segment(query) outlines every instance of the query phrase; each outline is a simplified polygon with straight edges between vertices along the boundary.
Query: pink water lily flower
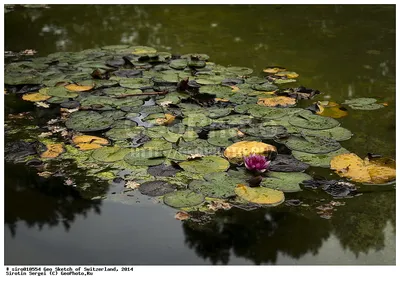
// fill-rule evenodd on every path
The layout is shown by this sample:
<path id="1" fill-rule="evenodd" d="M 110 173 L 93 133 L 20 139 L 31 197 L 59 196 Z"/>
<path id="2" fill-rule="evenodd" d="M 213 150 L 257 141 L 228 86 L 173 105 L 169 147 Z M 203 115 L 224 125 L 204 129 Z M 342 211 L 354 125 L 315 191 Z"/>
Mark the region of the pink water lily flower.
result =
<path id="1" fill-rule="evenodd" d="M 250 155 L 244 158 L 244 161 L 245 165 L 248 170 L 260 172 L 264 172 L 269 169 L 270 163 L 265 156 L 253 154 Z"/>

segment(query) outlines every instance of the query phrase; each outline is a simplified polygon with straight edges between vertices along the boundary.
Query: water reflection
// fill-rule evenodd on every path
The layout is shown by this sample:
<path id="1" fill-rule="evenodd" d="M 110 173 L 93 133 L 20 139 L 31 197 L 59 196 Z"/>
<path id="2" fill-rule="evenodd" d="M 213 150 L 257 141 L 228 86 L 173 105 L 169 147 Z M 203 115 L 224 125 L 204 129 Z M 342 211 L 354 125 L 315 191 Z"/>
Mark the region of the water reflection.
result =
<path id="1" fill-rule="evenodd" d="M 100 214 L 101 203 L 96 201 L 83 200 L 80 196 L 78 192 L 71 187 L 63 185 L 63 180 L 60 178 L 43 178 L 38 176 L 36 169 L 29 168 L 22 164 L 18 165 L 14 164 L 6 163 L 5 168 L 5 223 L 10 230 L 13 237 L 17 234 L 16 223 L 23 220 L 29 228 L 37 227 L 41 229 L 45 226 L 56 227 L 63 226 L 66 232 L 70 229 L 77 215 L 83 215 L 85 218 L 88 212 L 93 211 L 97 214 Z"/>
<path id="2" fill-rule="evenodd" d="M 213 264 L 228 264 L 232 253 L 237 257 L 242 257 L 256 264 L 276 264 L 279 256 L 285 256 L 297 260 L 301 263 L 301 258 L 308 255 L 318 256 L 320 249 L 333 234 L 338 240 L 343 249 L 349 249 L 357 258 L 361 253 L 367 254 L 371 251 L 377 251 L 385 249 L 385 232 L 388 222 L 395 227 L 395 195 L 394 190 L 386 193 L 373 192 L 347 200 L 345 206 L 338 208 L 331 220 L 318 218 L 316 212 L 305 208 L 294 208 L 290 210 L 283 207 L 275 208 L 270 210 L 244 211 L 236 209 L 219 213 L 213 221 L 203 225 L 190 223 L 184 223 L 183 228 L 186 237 L 185 242 L 189 248 L 193 249 L 198 256 L 208 260 Z M 334 257 L 336 252 L 330 254 Z M 337 253 L 342 251 L 338 248 Z"/>

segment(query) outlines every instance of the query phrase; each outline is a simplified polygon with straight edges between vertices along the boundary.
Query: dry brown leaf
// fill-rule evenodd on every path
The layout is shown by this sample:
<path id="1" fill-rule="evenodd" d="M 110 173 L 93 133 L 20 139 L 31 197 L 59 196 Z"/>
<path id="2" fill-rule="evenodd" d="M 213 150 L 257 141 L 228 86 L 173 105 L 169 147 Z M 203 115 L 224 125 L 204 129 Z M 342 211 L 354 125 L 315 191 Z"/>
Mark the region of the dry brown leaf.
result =
<path id="1" fill-rule="evenodd" d="M 44 132 L 40 134 L 37 136 L 40 138 L 42 138 L 48 137 L 54 134 L 51 132 Z"/>
<path id="2" fill-rule="evenodd" d="M 73 136 L 72 140 L 74 144 L 83 143 L 93 143 L 98 144 L 105 145 L 109 144 L 109 141 L 106 139 L 100 137 L 87 135 L 81 135 L 77 136 Z"/>
<path id="3" fill-rule="evenodd" d="M 186 212 L 182 211 L 178 211 L 175 215 L 175 219 L 183 221 L 189 219 L 190 217 L 190 215 Z"/>
<path id="4" fill-rule="evenodd" d="M 133 181 L 128 181 L 125 183 L 125 187 L 129 189 L 137 189 L 140 185 L 140 183 Z"/>
<path id="5" fill-rule="evenodd" d="M 38 172 L 37 174 L 42 177 L 46 178 L 50 177 L 53 173 L 48 171 L 44 171 L 42 172 Z"/>
<path id="6" fill-rule="evenodd" d="M 224 98 L 214 98 L 214 101 L 219 102 L 229 102 L 229 100 Z"/>
<path id="7" fill-rule="evenodd" d="M 64 151 L 63 146 L 62 144 L 48 144 L 46 145 L 47 149 L 43 154 L 42 152 L 41 157 L 43 158 L 54 158 L 58 156 Z"/>
<path id="8" fill-rule="evenodd" d="M 39 107 L 48 108 L 50 107 L 50 105 L 44 102 L 35 102 L 35 105 Z"/>

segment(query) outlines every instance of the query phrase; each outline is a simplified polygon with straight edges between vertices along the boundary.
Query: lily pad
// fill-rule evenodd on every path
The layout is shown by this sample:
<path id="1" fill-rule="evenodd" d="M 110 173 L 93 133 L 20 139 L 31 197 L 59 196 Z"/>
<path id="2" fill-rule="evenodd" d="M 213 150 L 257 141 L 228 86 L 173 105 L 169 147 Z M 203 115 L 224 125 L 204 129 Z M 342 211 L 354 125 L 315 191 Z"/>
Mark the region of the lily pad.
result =
<path id="1" fill-rule="evenodd" d="M 218 198 L 227 198 L 235 195 L 235 189 L 238 184 L 243 183 L 243 180 L 238 179 L 231 176 L 226 173 L 217 172 L 215 173 L 210 173 L 205 175 L 204 178 L 206 179 L 205 181 L 199 180 L 194 180 L 189 183 L 189 189 L 196 191 L 201 193 L 207 197 Z"/>
<path id="2" fill-rule="evenodd" d="M 276 137 L 283 137 L 288 135 L 288 133 L 285 127 L 283 126 L 278 125 L 274 126 L 274 125 L 269 126 L 265 126 L 261 124 L 257 124 L 253 126 L 248 128 L 242 128 L 241 131 L 251 136 L 255 136 L 260 137 L 266 139 L 272 139 Z"/>
<path id="3" fill-rule="evenodd" d="M 387 183 L 396 180 L 396 169 L 395 160 L 388 158 L 376 158 L 370 159 L 366 158 L 363 160 L 354 153 L 350 153 L 348 154 L 344 154 L 333 157 L 330 163 L 331 169 L 335 171 L 339 176 L 348 178 L 356 182 L 366 183 L 381 184 Z"/>
<path id="4" fill-rule="evenodd" d="M 286 193 L 287 192 L 298 192 L 302 190 L 299 185 L 302 181 L 312 179 L 312 177 L 307 174 L 300 172 L 269 172 L 267 177 L 262 180 L 260 186 L 276 189 Z"/>
<path id="5" fill-rule="evenodd" d="M 277 150 L 275 146 L 268 144 L 260 142 L 254 141 L 241 141 L 234 144 L 230 146 L 224 151 L 224 155 L 230 162 L 235 163 L 239 163 L 243 162 L 243 158 L 252 154 L 256 154 L 263 155 L 267 157 L 271 160 L 275 158 L 277 154 Z"/>
<path id="6" fill-rule="evenodd" d="M 46 95 L 39 93 L 29 93 L 31 94 L 26 94 L 22 96 L 22 99 L 26 101 L 36 102 L 43 101 L 47 100 L 53 96 Z"/>
<path id="7" fill-rule="evenodd" d="M 181 191 L 177 191 L 169 193 L 165 195 L 164 194 L 163 200 L 164 204 L 174 208 L 182 208 L 187 207 L 196 206 L 204 202 L 205 198 L 202 194 L 187 190 L 183 190 Z"/>
<path id="8" fill-rule="evenodd" d="M 295 114 L 289 121 L 290 124 L 299 127 L 307 129 L 320 130 L 333 128 L 339 125 L 338 121 L 334 119 L 329 117 L 325 117 L 313 114 L 309 111 L 302 111 L 302 112 Z"/>
<path id="9" fill-rule="evenodd" d="M 276 206 L 284 202 L 285 198 L 284 193 L 280 191 L 268 188 L 260 187 L 251 188 L 244 185 L 239 184 L 235 189 L 235 193 L 241 198 L 249 202 L 269 206 Z"/>
<path id="10" fill-rule="evenodd" d="M 55 87 L 43 88 L 39 90 L 39 93 L 55 97 L 66 98 L 74 98 L 78 96 L 79 94 L 75 92 L 71 92 L 61 86 L 57 86 Z"/>
<path id="11" fill-rule="evenodd" d="M 111 130 L 107 131 L 105 135 L 109 138 L 113 140 L 123 140 L 131 138 L 135 138 L 142 135 L 143 133 L 143 128 L 141 127 L 124 127 L 120 128 L 116 127 L 117 128 L 112 128 Z"/>
<path id="12" fill-rule="evenodd" d="M 317 136 L 329 138 L 333 139 L 337 141 L 344 141 L 350 139 L 353 135 L 351 131 L 345 128 L 338 126 L 330 129 L 320 130 L 299 129 L 299 133 L 300 132 L 304 135 Z"/>
<path id="13" fill-rule="evenodd" d="M 296 103 L 296 99 L 289 97 L 282 96 L 278 96 L 276 97 L 269 97 L 259 98 L 258 102 L 256 103 L 259 105 L 271 107 L 283 107 L 294 106 Z"/>
<path id="14" fill-rule="evenodd" d="M 179 144 L 178 151 L 183 154 L 191 155 L 193 154 L 210 155 L 214 155 L 218 153 L 219 153 L 220 149 L 217 147 L 210 144 L 205 140 L 201 139 L 196 139 L 196 140 L 188 142 L 180 142 Z"/>
<path id="15" fill-rule="evenodd" d="M 373 110 L 381 108 L 385 107 L 383 106 L 385 105 L 377 104 L 376 105 L 377 100 L 373 98 L 357 98 L 353 99 L 345 100 L 344 104 L 348 105 L 350 108 L 358 110 Z"/>
<path id="16" fill-rule="evenodd" d="M 221 157 L 217 156 L 205 156 L 204 158 L 198 159 L 187 161 L 186 161 L 179 163 L 179 166 L 185 170 L 186 171 L 194 173 L 198 173 L 202 174 L 214 172 L 221 172 L 226 171 L 229 167 L 230 166 L 229 162 L 225 159 Z"/>
<path id="17" fill-rule="evenodd" d="M 130 151 L 130 149 L 129 148 L 111 147 L 105 147 L 94 150 L 91 156 L 96 160 L 104 162 L 114 162 L 122 160 Z"/>
<path id="18" fill-rule="evenodd" d="M 92 111 L 79 111 L 71 114 L 69 118 L 65 124 L 67 128 L 82 132 L 90 132 L 104 130 L 109 129 L 114 120 L 105 118 L 100 114 L 96 112 Z"/>
<path id="19" fill-rule="evenodd" d="M 341 148 L 337 150 L 329 153 L 323 154 L 314 154 L 303 152 L 292 150 L 292 155 L 297 159 L 311 166 L 320 167 L 328 167 L 330 166 L 330 162 L 333 157 L 339 155 L 349 153 L 348 149 L 343 148 Z"/>
<path id="20" fill-rule="evenodd" d="M 337 150 L 341 148 L 341 145 L 336 140 L 324 137 L 314 136 L 306 136 L 308 135 L 300 136 L 292 136 L 282 142 L 289 148 L 289 149 L 307 153 L 316 154 L 323 154 L 332 152 Z"/>
<path id="21" fill-rule="evenodd" d="M 164 156 L 163 151 L 155 150 L 148 150 L 141 148 L 136 148 L 138 149 L 131 150 L 124 158 L 124 159 L 128 164 L 136 166 L 152 166 L 159 165 L 163 163 L 165 159 Z"/>
<path id="22" fill-rule="evenodd" d="M 139 189 L 140 193 L 151 197 L 162 196 L 168 193 L 174 192 L 176 190 L 176 186 L 164 181 L 149 181 L 151 182 L 146 182 L 140 185 Z"/>
<path id="23" fill-rule="evenodd" d="M 276 159 L 271 162 L 269 170 L 271 171 L 282 172 L 301 172 L 305 170 L 309 167 L 309 165 L 298 160 L 291 155 L 288 155 L 278 154 L 276 158 Z"/>
<path id="24" fill-rule="evenodd" d="M 190 127 L 203 127 L 208 125 L 211 124 L 212 120 L 205 115 L 200 113 L 196 114 L 195 112 L 194 114 L 190 114 L 182 120 L 182 123 Z"/>

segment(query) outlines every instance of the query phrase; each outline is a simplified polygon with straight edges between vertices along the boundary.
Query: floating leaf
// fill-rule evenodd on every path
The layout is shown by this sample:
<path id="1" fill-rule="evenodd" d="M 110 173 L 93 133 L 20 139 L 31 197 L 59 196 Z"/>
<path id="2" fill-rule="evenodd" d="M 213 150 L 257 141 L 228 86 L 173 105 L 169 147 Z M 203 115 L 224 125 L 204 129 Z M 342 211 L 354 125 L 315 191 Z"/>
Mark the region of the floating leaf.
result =
<path id="1" fill-rule="evenodd" d="M 336 140 L 324 137 L 314 136 L 306 136 L 308 135 L 300 136 L 295 136 L 291 135 L 287 140 L 282 141 L 289 149 L 308 153 L 317 154 L 323 154 L 332 152 L 337 150 L 341 148 L 341 145 Z"/>
<path id="2" fill-rule="evenodd" d="M 282 96 L 276 96 L 278 97 L 274 97 L 268 98 L 270 97 L 264 98 L 259 98 L 257 104 L 260 105 L 271 107 L 283 107 L 292 106 L 296 104 L 296 99 L 288 97 Z"/>
<path id="3" fill-rule="evenodd" d="M 198 114 L 190 114 L 182 120 L 182 123 L 190 127 L 203 127 L 208 125 L 211 124 L 212 120 L 205 115 L 200 113 Z"/>
<path id="4" fill-rule="evenodd" d="M 202 194 L 187 190 L 182 190 L 184 191 L 177 191 L 169 193 L 165 195 L 164 194 L 163 200 L 165 204 L 174 208 L 182 208 L 187 207 L 196 206 L 204 202 L 204 197 Z"/>
<path id="5" fill-rule="evenodd" d="M 339 122 L 333 118 L 320 116 L 313 114 L 309 111 L 303 111 L 294 115 L 289 121 L 290 124 L 299 127 L 309 129 L 319 130 L 328 129 L 335 127 L 339 125 Z"/>
<path id="6" fill-rule="evenodd" d="M 133 50 L 132 51 L 131 53 L 137 55 L 149 54 L 153 54 L 157 53 L 157 50 L 151 47 L 145 46 L 135 46 L 133 47 L 129 47 Z"/>
<path id="7" fill-rule="evenodd" d="M 330 166 L 339 176 L 348 178 L 356 182 L 366 183 L 381 184 L 387 183 L 395 180 L 396 176 L 395 161 L 391 159 L 387 158 L 379 158 L 368 160 L 368 157 L 364 160 L 352 153 L 344 154 L 333 157 L 330 163 Z"/>
<path id="8" fill-rule="evenodd" d="M 293 155 L 288 155 L 278 154 L 276 158 L 271 162 L 269 170 L 271 171 L 282 172 L 301 172 L 305 170 L 309 167 L 309 165 L 300 161 L 299 161 L 292 156 Z"/>
<path id="9" fill-rule="evenodd" d="M 70 91 L 79 92 L 88 91 L 94 88 L 94 84 L 95 83 L 86 85 L 82 83 L 78 84 L 69 84 L 64 88 Z"/>
<path id="10" fill-rule="evenodd" d="M 348 115 L 348 113 L 346 109 L 342 107 L 338 104 L 330 101 L 326 103 L 320 102 L 316 103 L 317 108 L 317 112 L 316 112 L 318 115 L 330 117 L 335 118 L 341 118 Z"/>
<path id="11" fill-rule="evenodd" d="M 330 129 L 320 130 L 299 129 L 298 128 L 298 132 L 301 132 L 303 135 L 316 136 L 324 137 L 333 139 L 337 141 L 342 141 L 350 139 L 353 135 L 351 131 L 345 128 L 338 126 Z"/>
<path id="12" fill-rule="evenodd" d="M 250 188 L 244 185 L 240 184 L 235 188 L 235 193 L 241 198 L 249 202 L 269 206 L 276 206 L 284 202 L 285 198 L 284 193 L 280 191 L 268 188 L 260 187 Z"/>
<path id="13" fill-rule="evenodd" d="M 65 124 L 67 128 L 82 132 L 87 132 L 98 131 L 108 129 L 111 125 L 113 121 L 109 119 L 105 118 L 100 114 L 96 112 L 92 111 L 78 111 L 80 112 L 75 112 L 71 114 L 69 118 Z"/>
<path id="14" fill-rule="evenodd" d="M 205 181 L 199 180 L 194 180 L 189 183 L 189 189 L 200 192 L 207 197 L 220 198 L 225 198 L 230 197 L 235 195 L 235 189 L 236 185 L 244 181 L 239 179 L 231 176 L 224 172 L 216 172 L 214 173 L 209 173 L 204 176 Z"/>
<path id="15" fill-rule="evenodd" d="M 263 69 L 263 72 L 269 73 L 271 74 L 275 74 L 279 72 L 286 71 L 286 69 L 282 67 L 279 67 L 273 66 L 271 67 L 265 67 L 267 68 Z"/>
<path id="16" fill-rule="evenodd" d="M 292 155 L 297 159 L 312 166 L 319 167 L 328 167 L 330 166 L 330 162 L 333 157 L 339 155 L 349 153 L 348 149 L 343 148 L 341 148 L 337 150 L 329 153 L 323 154 L 314 154 L 303 152 L 292 150 Z"/>
<path id="17" fill-rule="evenodd" d="M 179 144 L 178 151 L 183 154 L 191 155 L 193 154 L 212 155 L 217 154 L 220 150 L 219 148 L 214 146 L 210 144 L 205 140 L 200 139 L 196 139 L 196 140 L 188 142 L 180 142 Z"/>
<path id="18" fill-rule="evenodd" d="M 185 170 L 186 171 L 194 173 L 202 173 L 221 172 L 226 171 L 229 167 L 230 165 L 228 161 L 221 157 L 215 156 L 205 156 L 204 158 L 198 159 L 187 161 L 186 161 L 179 163 L 179 166 Z"/>
<path id="19" fill-rule="evenodd" d="M 106 145 L 109 143 L 108 140 L 97 136 L 84 135 L 80 135 L 72 138 L 72 140 L 74 144 L 83 143 L 93 143 L 97 144 Z"/>
<path id="20" fill-rule="evenodd" d="M 63 144 L 47 144 L 46 146 L 47 150 L 40 155 L 40 157 L 45 158 L 55 158 L 59 156 L 64 151 Z"/>
<path id="21" fill-rule="evenodd" d="M 312 177 L 307 174 L 300 172 L 269 172 L 268 177 L 264 177 L 260 185 L 266 187 L 276 189 L 286 193 L 287 192 L 298 192 L 302 190 L 299 185 L 302 181 L 312 179 Z"/>
<path id="22" fill-rule="evenodd" d="M 277 153 L 276 147 L 272 145 L 260 142 L 252 141 L 241 141 L 234 144 L 225 149 L 224 155 L 230 162 L 234 163 L 238 163 L 243 162 L 243 157 L 248 156 L 252 154 L 257 154 L 266 156 L 269 159 L 274 159 Z"/>
<path id="23" fill-rule="evenodd" d="M 147 150 L 142 148 L 138 148 L 138 149 L 131 150 L 128 154 L 125 155 L 124 159 L 128 164 L 136 166 L 153 166 L 162 164 L 165 161 L 163 151 L 153 150 Z M 170 151 L 165 151 L 168 152 Z"/>
<path id="24" fill-rule="evenodd" d="M 291 79 L 297 78 L 299 76 L 296 72 L 286 71 L 281 71 L 276 73 L 275 72 L 275 76 L 284 77 Z"/>
<path id="25" fill-rule="evenodd" d="M 245 133 L 251 136 L 255 136 L 260 137 L 264 139 L 272 139 L 276 137 L 283 137 L 288 135 L 286 128 L 284 126 L 276 125 L 267 126 L 260 124 L 255 124 L 257 125 L 252 125 L 252 127 L 240 129 Z"/>
<path id="26" fill-rule="evenodd" d="M 39 93 L 34 93 L 26 94 L 22 96 L 22 99 L 26 101 L 36 102 L 43 101 L 47 100 L 53 96 L 42 94 L 38 92 Z"/>
<path id="27" fill-rule="evenodd" d="M 174 217 L 176 219 L 182 221 L 186 220 L 190 218 L 190 216 L 187 212 L 181 211 L 180 211 L 176 213 Z"/>
<path id="28" fill-rule="evenodd" d="M 104 162 L 114 162 L 122 160 L 130 151 L 130 149 L 128 148 L 122 148 L 114 146 L 115 147 L 105 147 L 98 149 L 94 150 L 91 156 L 96 160 Z"/>
<path id="29" fill-rule="evenodd" d="M 177 187 L 176 186 L 164 181 L 149 181 L 151 182 L 146 182 L 140 185 L 139 189 L 140 193 L 151 197 L 162 196 L 168 193 L 175 191 Z"/>

